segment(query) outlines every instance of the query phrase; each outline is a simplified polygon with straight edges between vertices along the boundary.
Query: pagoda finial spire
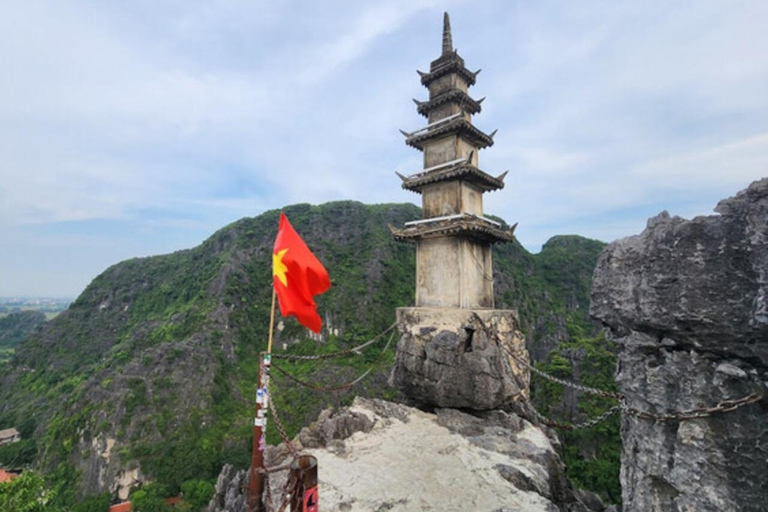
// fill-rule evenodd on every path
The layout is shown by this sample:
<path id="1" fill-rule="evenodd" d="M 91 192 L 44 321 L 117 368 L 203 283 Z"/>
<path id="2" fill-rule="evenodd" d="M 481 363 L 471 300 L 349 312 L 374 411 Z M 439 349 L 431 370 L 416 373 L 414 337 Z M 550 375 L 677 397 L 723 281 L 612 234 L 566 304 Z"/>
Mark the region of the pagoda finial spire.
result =
<path id="1" fill-rule="evenodd" d="M 451 30 L 449 14 L 446 12 L 444 12 L 443 29 L 442 50 L 442 54 L 445 55 L 451 53 L 453 49 Z"/>

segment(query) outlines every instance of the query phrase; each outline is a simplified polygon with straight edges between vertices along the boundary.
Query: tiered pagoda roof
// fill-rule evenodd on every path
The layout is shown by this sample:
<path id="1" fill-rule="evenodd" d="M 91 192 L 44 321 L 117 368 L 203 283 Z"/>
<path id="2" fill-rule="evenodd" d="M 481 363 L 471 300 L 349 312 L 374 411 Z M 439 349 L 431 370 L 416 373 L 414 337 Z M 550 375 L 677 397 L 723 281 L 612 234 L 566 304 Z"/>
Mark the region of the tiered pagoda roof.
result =
<path id="1" fill-rule="evenodd" d="M 466 81 L 468 86 L 476 84 L 476 77 L 480 70 L 474 72 L 470 71 L 465 67 L 463 59 L 453 50 L 450 54 L 442 56 L 431 63 L 430 72 L 417 71 L 421 78 L 422 85 L 427 86 L 434 81 L 442 77 L 451 73 L 455 73 Z"/>
<path id="2" fill-rule="evenodd" d="M 425 159 L 431 166 L 409 176 L 399 175 L 404 189 L 422 194 L 424 204 L 440 204 L 440 208 L 430 208 L 426 218 L 408 223 L 401 229 L 391 227 L 395 239 L 406 242 L 415 242 L 427 238 L 450 237 L 467 238 L 479 244 L 511 241 L 513 232 L 503 230 L 500 225 L 482 216 L 482 193 L 503 188 L 506 173 L 493 177 L 477 167 L 477 151 L 493 145 L 495 132 L 487 134 L 473 125 L 471 116 L 480 112 L 482 100 L 474 100 L 467 92 L 468 87 L 474 85 L 479 71 L 473 72 L 466 68 L 464 60 L 453 47 L 449 16 L 444 16 L 442 54 L 431 63 L 429 73 L 419 71 L 421 83 L 430 90 L 430 98 L 426 101 L 414 100 L 418 113 L 428 118 L 430 124 L 413 132 L 402 131 L 407 145 L 425 152 Z M 443 182 L 457 182 L 460 186 L 460 192 L 447 192 L 448 188 L 431 186 Z M 438 217 L 433 216 L 439 211 L 452 212 Z"/>
<path id="3" fill-rule="evenodd" d="M 469 71 L 465 66 L 464 61 L 453 47 L 450 23 L 450 19 L 446 13 L 444 16 L 444 26 L 441 56 L 431 62 L 429 73 L 417 71 L 421 77 L 421 83 L 428 87 L 430 83 L 448 74 L 454 73 L 466 81 L 469 86 L 474 85 L 476 81 L 476 77 L 480 70 L 473 72 Z"/>
<path id="4" fill-rule="evenodd" d="M 431 92 L 431 97 L 426 101 L 415 100 L 418 113 L 428 118 L 433 111 L 450 105 L 454 106 L 454 114 L 434 120 L 424 128 L 411 132 L 402 132 L 406 137 L 406 144 L 423 151 L 428 142 L 450 135 L 460 136 L 477 149 L 483 149 L 492 146 L 495 132 L 487 134 L 475 127 L 469 117 L 480 112 L 483 99 L 475 100 L 468 95 L 465 87 L 454 84 L 448 87 L 441 86 Z M 434 81 L 448 75 L 454 75 L 465 82 L 467 87 L 473 85 L 479 72 L 470 72 L 465 66 L 464 61 L 453 47 L 449 16 L 445 13 L 444 20 L 442 54 L 431 63 L 429 73 L 419 71 L 422 84 L 428 87 Z"/>
<path id="5" fill-rule="evenodd" d="M 398 173 L 402 181 L 402 188 L 420 194 L 424 186 L 443 181 L 460 180 L 472 183 L 484 192 L 498 190 L 504 187 L 504 178 L 507 171 L 496 177 L 491 176 L 470 163 L 471 158 L 457 160 L 429 168 L 409 176 L 404 176 Z"/>
<path id="6" fill-rule="evenodd" d="M 512 241 L 516 225 L 509 229 L 500 223 L 484 216 L 483 199 L 485 193 L 503 188 L 506 172 L 494 177 L 478 168 L 478 151 L 493 145 L 495 132 L 487 134 L 473 125 L 472 116 L 481 112 L 483 99 L 476 100 L 468 94 L 468 88 L 475 84 L 479 71 L 469 71 L 453 46 L 449 17 L 446 12 L 443 19 L 442 55 L 430 63 L 429 73 L 419 71 L 421 82 L 429 91 L 429 99 L 425 101 L 414 100 L 418 113 L 427 118 L 427 126 L 409 133 L 402 130 L 406 144 L 423 152 L 423 169 L 408 176 L 397 173 L 402 181 L 402 188 L 420 194 L 422 202 L 422 218 L 405 223 L 403 227 L 388 226 L 395 240 L 416 245 L 416 307 L 480 309 L 494 308 L 492 250 L 493 243 Z"/>
<path id="7" fill-rule="evenodd" d="M 448 135 L 461 135 L 476 148 L 481 149 L 492 146 L 494 142 L 493 139 L 495 132 L 489 135 L 476 128 L 472 123 L 462 116 L 458 116 L 441 120 L 431 124 L 426 127 L 409 134 L 406 139 L 406 144 L 422 151 L 426 142 Z"/>
<path id="8" fill-rule="evenodd" d="M 404 228 L 398 228 L 388 225 L 396 241 L 414 243 L 422 239 L 449 236 L 458 236 L 488 243 L 492 243 L 501 241 L 508 242 L 512 240 L 515 227 L 508 230 L 502 230 L 500 224 L 485 218 L 466 213 L 443 217 L 439 217 L 406 223 Z"/>
<path id="9" fill-rule="evenodd" d="M 449 103 L 459 104 L 462 110 L 471 114 L 478 114 L 481 110 L 481 104 L 485 98 L 478 100 L 471 98 L 468 94 L 461 90 L 457 89 L 453 89 L 440 94 L 434 98 L 427 101 L 412 100 L 416 103 L 418 113 L 428 118 L 429 113 L 434 109 Z"/>

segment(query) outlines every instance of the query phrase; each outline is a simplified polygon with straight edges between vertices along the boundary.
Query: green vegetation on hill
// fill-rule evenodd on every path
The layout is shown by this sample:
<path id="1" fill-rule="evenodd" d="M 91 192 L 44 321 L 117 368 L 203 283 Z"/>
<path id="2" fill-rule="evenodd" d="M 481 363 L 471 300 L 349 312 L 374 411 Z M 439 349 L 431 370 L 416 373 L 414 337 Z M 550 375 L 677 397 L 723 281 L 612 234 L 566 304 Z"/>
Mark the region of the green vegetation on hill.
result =
<path id="1" fill-rule="evenodd" d="M 10 361 L 14 354 L 16 346 L 27 336 L 40 326 L 46 322 L 46 314 L 40 311 L 28 310 L 18 310 L 0 316 L 0 371 L 4 371 L 5 365 Z"/>
<path id="2" fill-rule="evenodd" d="M 574 235 L 552 237 L 537 255 L 529 253 L 515 240 L 510 244 L 494 247 L 494 277 L 497 308 L 517 308 L 527 342 L 528 349 L 535 360 L 544 360 L 560 341 L 570 339 L 569 325 L 575 325 L 589 335 L 597 334 L 597 327 L 590 322 L 588 315 L 592 273 L 599 253 L 606 244 Z"/>
<path id="3" fill-rule="evenodd" d="M 55 484 L 57 504 L 73 503 L 81 495 L 98 495 L 121 469 L 137 467 L 170 494 L 197 479 L 212 481 L 225 461 L 245 468 L 249 464 L 252 424 L 252 408 L 259 353 L 266 345 L 271 289 L 271 252 L 280 212 L 271 211 L 254 218 L 245 218 L 220 230 L 198 247 L 167 255 L 129 260 L 112 266 L 94 280 L 72 306 L 19 346 L 10 372 L 0 376 L 0 429 L 30 420 L 34 465 L 51 477 Z M 308 339 L 307 332 L 292 319 L 285 319 L 276 335 L 275 349 L 301 353 L 328 352 L 353 346 L 384 330 L 394 321 L 395 307 L 413 305 L 415 256 L 412 246 L 395 243 L 386 227 L 419 218 L 420 210 L 412 205 L 368 205 L 349 201 L 314 206 L 302 204 L 284 208 L 293 225 L 329 270 L 334 286 L 317 300 L 326 328 L 321 342 Z M 552 238 L 539 254 L 530 254 L 516 242 L 494 247 L 497 307 L 518 309 L 534 356 L 541 361 L 562 341 L 568 339 L 570 326 L 577 326 L 587 337 L 595 333 L 587 318 L 591 272 L 602 243 L 571 236 Z M 372 373 L 349 393 L 315 393 L 274 373 L 271 386 L 275 403 L 291 436 L 314 419 L 323 407 L 348 403 L 354 394 L 392 399 L 397 395 L 385 384 L 394 353 L 394 342 Z M 336 385 L 353 379 L 372 364 L 387 340 L 382 340 L 359 356 L 324 362 L 284 363 L 285 368 L 301 379 Z M 270 428 L 268 442 L 278 442 L 276 429 Z M 112 441 L 109 459 L 101 456 Z M 9 461 L 0 449 L 0 465 Z"/>
<path id="4" fill-rule="evenodd" d="M 19 477 L 9 482 L 0 483 L 0 509 L 4 512 L 62 512 L 61 508 L 54 505 L 56 495 L 54 491 L 49 488 L 43 476 L 34 471 L 26 471 Z"/>
<path id="5" fill-rule="evenodd" d="M 0 348 L 12 348 L 19 344 L 23 339 L 46 321 L 45 313 L 29 310 L 15 311 L 0 318 Z"/>
<path id="6" fill-rule="evenodd" d="M 621 490 L 619 478 L 621 445 L 620 430 L 620 415 L 616 414 L 595 426 L 584 429 L 559 432 L 563 446 L 563 454 L 569 476 L 577 486 L 596 492 L 610 503 L 621 504 Z M 560 343 L 549 355 L 546 361 L 538 365 L 539 369 L 561 379 L 579 382 L 587 386 L 608 391 L 619 392 L 614 378 L 617 356 L 613 344 L 601 333 L 596 336 L 586 336 L 583 330 L 571 325 L 571 339 Z M 568 424 L 578 424 L 598 417 L 616 404 L 616 400 L 588 394 L 580 395 L 576 401 L 573 390 L 539 377 L 533 381 L 532 392 L 539 411 L 555 421 Z"/>

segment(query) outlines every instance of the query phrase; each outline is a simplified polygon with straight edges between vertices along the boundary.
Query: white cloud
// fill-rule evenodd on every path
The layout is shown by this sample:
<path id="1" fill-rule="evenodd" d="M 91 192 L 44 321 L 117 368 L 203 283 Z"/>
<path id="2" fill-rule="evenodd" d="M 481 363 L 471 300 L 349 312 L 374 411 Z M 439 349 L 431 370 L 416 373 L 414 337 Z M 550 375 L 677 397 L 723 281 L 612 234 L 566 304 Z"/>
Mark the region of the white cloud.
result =
<path id="1" fill-rule="evenodd" d="M 685 153 L 662 159 L 642 163 L 632 170 L 633 178 L 639 182 L 645 182 L 657 190 L 695 191 L 702 188 L 720 190 L 743 186 L 756 179 L 768 176 L 768 132 L 762 134 L 728 143 L 706 150 Z"/>
<path id="2" fill-rule="evenodd" d="M 7 1 L 0 8 L 0 55 L 4 79 L 0 83 L 0 225 L 102 220 L 190 233 L 188 241 L 198 240 L 220 223 L 290 203 L 350 199 L 374 202 L 420 200 L 402 191 L 393 171 L 413 172 L 421 168 L 421 154 L 405 146 L 396 130 L 422 124 L 409 99 L 427 95 L 413 70 L 438 55 L 442 9 L 451 10 L 455 43 L 471 68 L 484 68 L 473 94 L 489 97 L 476 125 L 489 131 L 499 127 L 496 146 L 480 154 L 482 168 L 493 174 L 510 169 L 506 190 L 487 195 L 487 211 L 521 223 L 517 234 L 531 247 L 558 233 L 575 232 L 604 239 L 634 232 L 649 216 L 663 209 L 706 214 L 716 201 L 766 174 L 768 119 L 768 33 L 762 29 L 768 3 L 709 0 L 689 4 L 593 2 L 456 2 L 389 0 L 372 4 L 346 1 L 254 3 L 237 0 L 110 3 Z M 121 250 L 129 255 L 135 242 L 125 239 Z"/>

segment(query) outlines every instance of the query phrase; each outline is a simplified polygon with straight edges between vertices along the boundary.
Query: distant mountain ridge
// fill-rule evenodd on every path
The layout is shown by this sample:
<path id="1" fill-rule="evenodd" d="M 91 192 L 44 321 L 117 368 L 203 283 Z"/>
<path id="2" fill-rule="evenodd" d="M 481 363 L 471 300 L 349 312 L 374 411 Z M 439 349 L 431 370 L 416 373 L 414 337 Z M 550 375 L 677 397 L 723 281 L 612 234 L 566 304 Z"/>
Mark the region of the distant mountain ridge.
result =
<path id="1" fill-rule="evenodd" d="M 19 345 L 10 369 L 0 379 L 0 429 L 26 422 L 35 433 L 32 440 L 38 463 L 60 483 L 60 500 L 73 500 L 75 495 L 124 490 L 133 479 L 151 478 L 175 489 L 188 479 L 214 477 L 225 462 L 248 465 L 252 400 L 259 351 L 265 349 L 271 288 L 271 253 L 279 212 L 275 210 L 225 226 L 197 247 L 167 255 L 131 259 L 110 267 L 93 281 L 69 308 Z M 328 269 L 334 286 L 317 300 L 325 323 L 320 346 L 292 319 L 285 319 L 275 339 L 279 351 L 286 344 L 299 351 L 333 350 L 366 340 L 392 323 L 395 307 L 413 305 L 415 248 L 394 242 L 386 226 L 420 218 L 420 209 L 410 204 L 367 205 L 346 200 L 317 206 L 301 204 L 283 208 L 294 226 Z M 576 236 L 561 236 L 550 239 L 539 254 L 530 254 L 516 241 L 493 248 L 496 307 L 518 309 L 533 357 L 541 360 L 575 328 L 595 332 L 587 317 L 592 270 L 603 243 Z M 316 395 L 278 379 L 274 379 L 276 403 L 292 433 L 314 418 L 321 408 L 348 402 L 348 395 Z M 331 382 L 347 381 L 374 360 L 379 346 L 365 351 L 362 361 L 348 360 L 319 367 L 296 365 L 293 371 Z M 397 398 L 385 384 L 391 353 L 354 392 L 367 397 Z"/>

